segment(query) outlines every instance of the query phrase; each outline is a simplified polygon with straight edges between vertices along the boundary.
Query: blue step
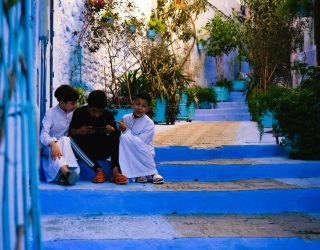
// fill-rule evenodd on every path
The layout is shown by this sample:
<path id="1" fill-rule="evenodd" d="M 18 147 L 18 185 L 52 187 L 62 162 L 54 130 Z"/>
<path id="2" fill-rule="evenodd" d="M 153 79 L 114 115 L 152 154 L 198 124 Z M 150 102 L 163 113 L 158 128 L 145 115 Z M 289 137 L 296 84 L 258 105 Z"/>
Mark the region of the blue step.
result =
<path id="1" fill-rule="evenodd" d="M 245 108 L 227 108 L 209 109 L 198 109 L 196 110 L 196 114 L 197 116 L 202 115 L 207 115 L 228 114 L 230 115 L 235 114 L 249 114 L 248 108 L 244 107 Z"/>
<path id="2" fill-rule="evenodd" d="M 209 115 L 195 115 L 195 121 L 250 121 L 251 119 L 250 115 L 248 113 L 244 113 L 242 114 L 237 114 L 213 115 L 215 114 Z"/>
<path id="3" fill-rule="evenodd" d="M 164 161 L 182 161 L 199 160 L 222 159 L 233 159 L 250 158 L 273 157 L 287 157 L 288 155 L 284 148 L 278 145 L 231 145 L 218 148 L 202 149 L 198 149 L 182 146 L 160 147 L 155 147 L 156 154 L 155 158 L 157 162 Z"/>
<path id="4" fill-rule="evenodd" d="M 181 250 L 193 250 L 197 249 L 214 250 L 264 250 L 268 249 L 277 250 L 316 250 L 320 249 L 320 240 L 309 240 L 296 237 L 286 238 L 273 237 L 269 238 L 243 237 L 226 237 L 204 238 L 187 238 L 163 239 L 148 239 L 142 240 L 136 239 L 88 240 L 80 240 L 76 239 L 72 240 L 50 241 L 44 242 L 43 246 L 45 250 L 59 250 L 63 249 L 80 250 L 86 250 L 90 249 L 101 250 L 127 249 L 134 250 L 149 249 L 166 250 L 170 249 Z"/>
<path id="5" fill-rule="evenodd" d="M 217 108 L 247 108 L 247 105 L 245 103 L 241 102 L 220 102 L 217 104 Z"/>
<path id="6" fill-rule="evenodd" d="M 186 165 L 164 164 L 157 165 L 157 168 L 160 174 L 163 175 L 166 181 L 198 181 L 202 182 L 225 181 L 229 181 L 245 179 L 264 178 L 297 178 L 320 177 L 320 161 L 314 162 L 279 164 L 191 164 Z"/>
<path id="7" fill-rule="evenodd" d="M 173 185 L 169 183 L 161 187 L 150 184 L 141 185 L 132 183 L 128 185 L 120 187 L 110 183 L 85 185 L 78 184 L 73 187 L 57 187 L 57 185 L 42 184 L 40 187 L 40 196 L 41 210 L 43 215 L 74 215 L 97 214 L 120 215 L 185 214 L 246 214 L 269 213 L 298 212 L 303 212 L 314 213 L 320 211 L 320 203 L 315 201 L 320 201 L 320 188 L 301 188 L 297 186 L 285 186 L 273 187 L 270 189 L 261 189 L 262 187 L 250 190 L 219 189 L 213 190 L 206 188 L 201 188 L 201 183 L 192 190 L 189 190 L 191 184 Z M 268 182 L 264 184 L 268 188 Z"/>

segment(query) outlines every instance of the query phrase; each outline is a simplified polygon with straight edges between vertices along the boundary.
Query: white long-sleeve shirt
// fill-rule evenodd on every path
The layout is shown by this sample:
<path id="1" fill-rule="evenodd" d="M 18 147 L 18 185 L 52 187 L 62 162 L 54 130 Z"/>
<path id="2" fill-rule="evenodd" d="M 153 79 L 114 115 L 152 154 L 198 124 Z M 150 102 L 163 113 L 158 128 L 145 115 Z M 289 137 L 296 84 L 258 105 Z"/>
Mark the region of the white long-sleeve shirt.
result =
<path id="1" fill-rule="evenodd" d="M 66 136 L 68 133 L 69 126 L 72 119 L 73 111 L 69 112 L 67 112 L 63 111 L 57 104 L 57 106 L 50 108 L 46 113 L 43 119 L 42 123 L 42 127 L 40 135 L 40 142 L 45 146 L 49 146 L 52 141 L 56 141 L 63 136 Z"/>

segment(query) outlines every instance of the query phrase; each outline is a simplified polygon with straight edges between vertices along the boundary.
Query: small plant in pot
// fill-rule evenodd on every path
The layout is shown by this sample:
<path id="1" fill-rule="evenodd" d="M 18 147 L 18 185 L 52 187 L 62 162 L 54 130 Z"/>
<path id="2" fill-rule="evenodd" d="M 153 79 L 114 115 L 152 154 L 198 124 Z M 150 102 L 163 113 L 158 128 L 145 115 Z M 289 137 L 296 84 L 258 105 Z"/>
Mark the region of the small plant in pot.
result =
<path id="1" fill-rule="evenodd" d="M 220 87 L 224 87 L 228 89 L 228 91 L 231 91 L 233 87 L 232 81 L 229 80 L 223 77 L 214 83 L 212 83 L 212 86 Z"/>
<path id="2" fill-rule="evenodd" d="M 153 18 L 147 22 L 148 31 L 147 29 L 147 37 L 151 39 L 154 39 L 158 32 L 159 33 L 164 33 L 166 31 L 166 27 L 164 22 L 162 20 Z"/>
<path id="3" fill-rule="evenodd" d="M 101 12 L 101 21 L 105 23 L 113 25 L 114 21 L 119 19 L 119 15 L 117 13 L 113 13 L 113 12 L 109 10 L 105 10 Z"/>
<path id="4" fill-rule="evenodd" d="M 207 41 L 203 39 L 199 39 L 197 42 L 197 49 L 200 50 L 204 50 L 207 44 Z"/>

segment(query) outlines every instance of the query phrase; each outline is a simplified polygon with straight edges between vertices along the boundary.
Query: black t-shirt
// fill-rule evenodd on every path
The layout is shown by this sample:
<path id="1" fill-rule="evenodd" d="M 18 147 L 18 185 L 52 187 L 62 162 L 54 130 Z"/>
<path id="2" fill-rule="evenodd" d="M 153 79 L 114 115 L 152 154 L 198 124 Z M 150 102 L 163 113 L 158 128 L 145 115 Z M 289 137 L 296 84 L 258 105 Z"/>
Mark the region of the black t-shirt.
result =
<path id="1" fill-rule="evenodd" d="M 89 114 L 88 105 L 79 108 L 75 110 L 69 128 L 70 129 L 75 128 L 73 129 L 78 129 L 82 127 L 83 126 L 92 126 L 93 128 L 97 128 L 93 134 L 85 136 L 77 136 L 73 138 L 84 140 L 94 137 L 99 140 L 100 138 L 101 140 L 104 134 L 105 136 L 105 131 L 103 128 L 107 126 L 105 125 L 110 125 L 116 129 L 117 131 L 117 128 L 113 114 L 109 111 L 108 110 L 104 110 L 103 114 L 97 118 L 94 118 Z"/>

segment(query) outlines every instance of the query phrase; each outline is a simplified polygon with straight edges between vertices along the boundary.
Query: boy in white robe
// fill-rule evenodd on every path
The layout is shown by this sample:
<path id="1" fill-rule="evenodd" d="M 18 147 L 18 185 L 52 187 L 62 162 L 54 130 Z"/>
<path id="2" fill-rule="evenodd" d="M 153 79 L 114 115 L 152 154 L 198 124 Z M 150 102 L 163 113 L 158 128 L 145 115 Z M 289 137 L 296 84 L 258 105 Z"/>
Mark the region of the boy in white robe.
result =
<path id="1" fill-rule="evenodd" d="M 145 114 L 147 113 L 151 107 L 151 97 L 141 94 L 137 95 L 133 103 L 133 108 L 134 112 L 123 116 L 122 120 L 119 125 L 119 129 L 121 132 L 119 150 L 119 161 L 121 170 L 124 175 L 129 178 L 136 178 L 136 182 L 144 183 L 148 181 L 147 176 L 152 176 L 152 180 L 154 184 L 160 184 L 164 183 L 163 177 L 158 173 L 154 159 L 155 153 L 153 145 L 154 132 L 155 128 L 153 121 Z"/>
<path id="2" fill-rule="evenodd" d="M 42 153 L 49 156 L 43 162 L 43 167 L 47 182 L 56 182 L 63 185 L 74 185 L 79 178 L 80 169 L 76 158 L 72 150 L 69 137 L 67 137 L 69 127 L 72 117 L 79 95 L 77 91 L 72 87 L 68 85 L 62 85 L 57 88 L 54 94 L 59 103 L 58 105 L 49 109 L 44 116 L 42 123 L 42 127 L 40 135 L 40 141 L 45 148 L 43 149 Z"/>

